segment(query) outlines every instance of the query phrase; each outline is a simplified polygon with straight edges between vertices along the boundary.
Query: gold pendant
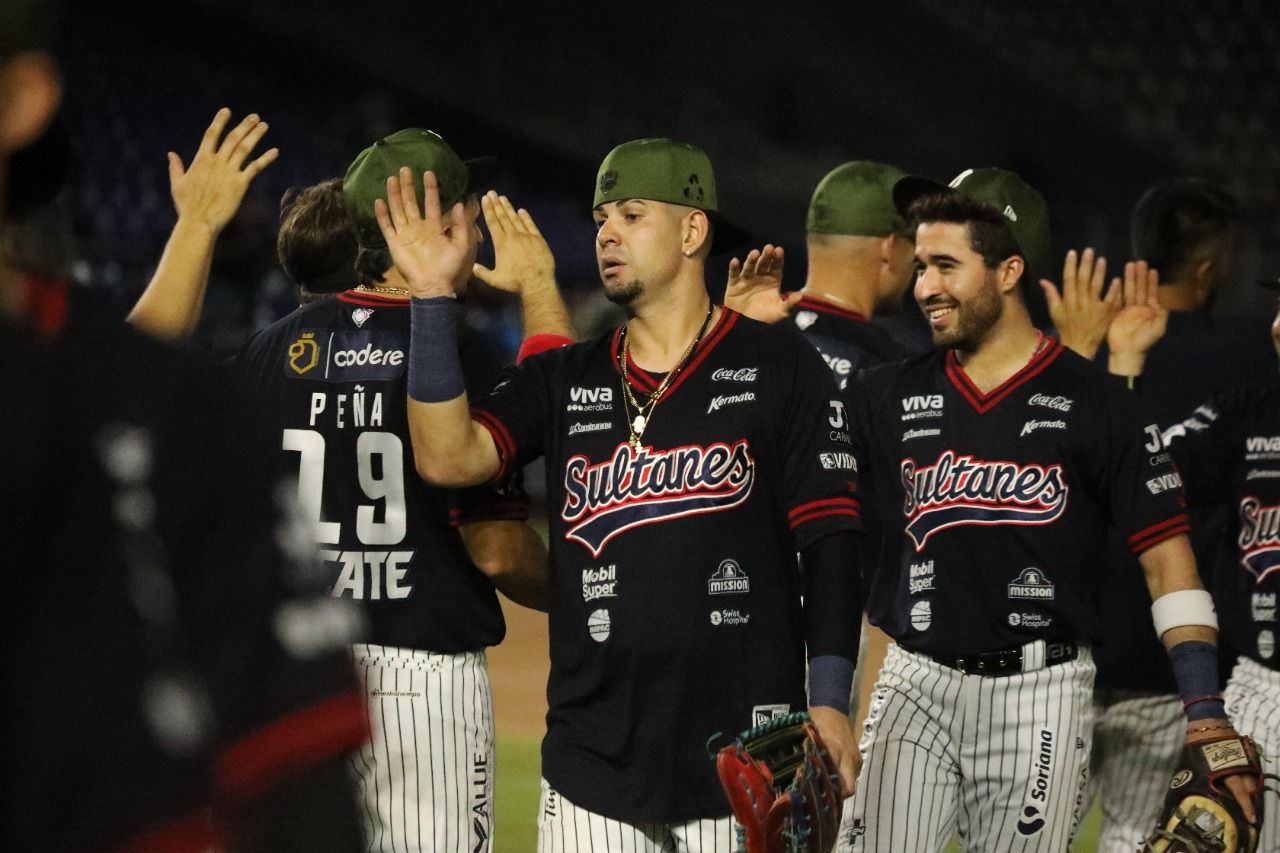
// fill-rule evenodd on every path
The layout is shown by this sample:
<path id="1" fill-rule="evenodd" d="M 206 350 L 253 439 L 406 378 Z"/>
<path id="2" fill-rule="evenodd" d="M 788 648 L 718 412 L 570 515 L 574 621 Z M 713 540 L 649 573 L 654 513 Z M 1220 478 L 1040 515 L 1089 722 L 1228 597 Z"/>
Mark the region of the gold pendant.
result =
<path id="1" fill-rule="evenodd" d="M 646 419 L 642 414 L 637 414 L 632 423 L 632 430 L 638 439 L 644 431 L 646 426 Z"/>

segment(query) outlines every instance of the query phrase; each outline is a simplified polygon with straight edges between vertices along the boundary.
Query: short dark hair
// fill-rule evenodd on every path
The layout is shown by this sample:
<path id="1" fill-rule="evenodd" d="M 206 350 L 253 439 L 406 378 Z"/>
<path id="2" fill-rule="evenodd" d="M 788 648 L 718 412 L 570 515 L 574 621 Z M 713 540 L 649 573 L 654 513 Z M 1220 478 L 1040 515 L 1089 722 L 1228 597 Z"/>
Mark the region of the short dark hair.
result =
<path id="1" fill-rule="evenodd" d="M 1188 273 L 1191 265 L 1204 258 L 1206 250 L 1214 255 L 1227 251 L 1235 223 L 1241 214 L 1238 200 L 1225 189 L 1202 179 L 1180 177 L 1161 181 L 1147 190 L 1136 204 L 1131 217 L 1131 240 L 1134 256 L 1147 262 L 1161 272 L 1162 282 L 1177 281 Z"/>
<path id="2" fill-rule="evenodd" d="M 283 270 L 296 285 L 312 293 L 333 293 L 348 289 L 354 283 L 357 246 L 354 227 L 343 204 L 341 179 L 332 178 L 311 186 L 289 189 L 281 199 L 280 225 L 277 237 L 277 254 Z"/>
<path id="3" fill-rule="evenodd" d="M 385 281 L 385 273 L 395 265 L 388 247 L 370 248 L 361 246 L 359 250 L 355 261 L 355 274 L 358 284 L 367 285 L 376 285 Z"/>
<path id="4" fill-rule="evenodd" d="M 1025 265 L 1027 260 L 1007 226 L 1004 218 L 995 207 L 959 192 L 946 191 L 926 194 L 912 202 L 908 211 L 909 218 L 916 224 L 935 222 L 967 225 L 971 249 L 982 257 L 985 268 L 996 269 L 1001 262 L 1014 255 L 1022 257 Z"/>

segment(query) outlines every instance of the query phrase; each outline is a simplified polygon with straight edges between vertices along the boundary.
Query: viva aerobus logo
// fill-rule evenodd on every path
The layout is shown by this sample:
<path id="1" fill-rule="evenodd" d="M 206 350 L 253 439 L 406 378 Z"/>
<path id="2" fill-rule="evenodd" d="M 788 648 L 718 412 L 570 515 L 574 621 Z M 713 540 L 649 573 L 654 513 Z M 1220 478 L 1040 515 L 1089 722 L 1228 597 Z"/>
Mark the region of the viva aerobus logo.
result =
<path id="1" fill-rule="evenodd" d="M 645 446 L 637 449 L 625 442 L 618 445 L 611 458 L 594 466 L 586 456 L 578 455 L 567 460 L 564 480 L 565 496 L 561 517 L 569 525 L 564 538 L 580 543 L 597 558 L 611 539 L 627 530 L 647 524 L 660 523 L 694 515 L 727 510 L 746 502 L 751 492 L 757 467 L 744 438 L 732 444 L 688 445 L 659 451 Z"/>

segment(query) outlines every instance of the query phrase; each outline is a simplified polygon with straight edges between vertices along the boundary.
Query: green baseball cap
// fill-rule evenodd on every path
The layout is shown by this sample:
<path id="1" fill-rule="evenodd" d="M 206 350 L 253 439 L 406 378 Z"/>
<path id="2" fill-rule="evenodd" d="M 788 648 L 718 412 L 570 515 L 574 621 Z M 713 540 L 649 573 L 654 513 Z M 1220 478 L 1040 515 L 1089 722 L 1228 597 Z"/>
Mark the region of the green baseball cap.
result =
<path id="1" fill-rule="evenodd" d="M 925 177 L 908 176 L 901 179 L 894 185 L 893 196 L 898 210 L 905 215 L 914 201 L 924 195 L 937 192 L 956 191 L 990 206 L 1000 213 L 1028 265 L 1035 267 L 1047 258 L 1050 246 L 1049 212 L 1043 196 L 1013 172 L 996 168 L 967 169 L 946 185 Z"/>
<path id="2" fill-rule="evenodd" d="M 880 237 L 894 234 L 911 238 L 915 231 L 894 205 L 893 187 L 904 175 L 903 171 L 895 167 L 871 161 L 851 161 L 836 167 L 819 182 L 810 201 L 805 230 L 810 233 Z"/>
<path id="3" fill-rule="evenodd" d="M 592 208 L 597 208 L 606 203 L 629 199 L 642 199 L 692 207 L 706 212 L 714 225 L 712 251 L 719 252 L 740 246 L 751 240 L 750 233 L 728 221 L 719 212 L 716 185 L 710 161 L 703 149 L 666 138 L 652 138 L 626 142 L 614 148 L 599 166 Z"/>
<path id="4" fill-rule="evenodd" d="M 386 183 L 388 178 L 399 173 L 401 166 L 407 166 L 413 174 L 420 195 L 422 174 L 430 169 L 436 176 L 442 210 L 447 212 L 453 205 L 489 182 L 496 172 L 496 161 L 489 157 L 463 161 L 440 135 L 432 131 L 419 128 L 408 128 L 396 132 L 377 141 L 360 153 L 348 169 L 343 182 L 343 196 L 344 204 L 356 228 L 358 244 L 362 247 L 376 249 L 386 247 L 374 213 L 374 200 L 386 198 Z"/>

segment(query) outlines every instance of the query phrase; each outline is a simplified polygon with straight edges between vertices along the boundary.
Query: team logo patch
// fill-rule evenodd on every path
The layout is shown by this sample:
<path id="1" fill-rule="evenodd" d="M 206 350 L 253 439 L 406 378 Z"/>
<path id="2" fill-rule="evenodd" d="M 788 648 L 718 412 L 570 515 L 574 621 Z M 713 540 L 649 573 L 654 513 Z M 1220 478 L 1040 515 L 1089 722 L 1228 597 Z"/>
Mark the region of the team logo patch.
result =
<path id="1" fill-rule="evenodd" d="M 914 543 L 917 552 L 922 551 L 931 535 L 947 528 L 970 525 L 1044 525 L 1054 522 L 1066 509 L 1068 492 L 1061 466 L 1022 465 L 1006 461 L 985 461 L 946 450 L 933 465 L 920 466 L 910 457 L 901 462 L 901 480 L 905 491 L 904 514 L 907 518 L 906 531 Z"/>
<path id="2" fill-rule="evenodd" d="M 1032 567 L 1028 567 L 1021 572 L 1016 579 L 1008 584 L 1008 597 L 1012 599 L 1053 600 L 1055 596 L 1055 585 L 1047 578 L 1042 570 Z"/>
<path id="3" fill-rule="evenodd" d="M 732 444 L 688 445 L 662 450 L 618 444 L 611 459 L 594 465 L 582 454 L 567 460 L 564 480 L 565 498 L 560 517 L 569 525 L 564 538 L 580 543 L 597 557 L 612 538 L 632 528 L 736 507 L 749 499 L 757 467 L 745 438 Z"/>
<path id="4" fill-rule="evenodd" d="M 927 600 L 915 602 L 910 609 L 909 616 L 912 627 L 916 630 L 922 632 L 927 630 L 931 627 L 932 621 L 931 601 Z"/>
<path id="5" fill-rule="evenodd" d="M 600 175 L 599 182 L 599 188 L 602 193 L 607 193 L 613 189 L 617 184 L 618 180 L 618 174 L 616 170 L 607 170 Z"/>
<path id="6" fill-rule="evenodd" d="M 1280 568 L 1280 506 L 1265 506 L 1257 497 L 1247 496 L 1241 500 L 1239 508 L 1240 528 L 1237 541 L 1241 565 L 1252 574 L 1258 584 Z"/>
<path id="7" fill-rule="evenodd" d="M 723 595 L 744 594 L 750 592 L 750 579 L 733 558 L 722 561 L 708 581 L 708 595 Z"/>
<path id="8" fill-rule="evenodd" d="M 909 593 L 913 595 L 935 590 L 935 561 L 931 559 L 920 563 L 912 563 L 909 568 Z"/>
<path id="9" fill-rule="evenodd" d="M 1256 592 L 1251 595 L 1251 616 L 1254 621 L 1263 622 L 1272 622 L 1277 620 L 1277 593 L 1260 593 Z"/>
<path id="10" fill-rule="evenodd" d="M 609 638 L 611 631 L 611 617 L 608 609 L 597 609 L 590 614 L 587 621 L 587 629 L 590 637 L 597 642 L 602 643 Z"/>
<path id="11" fill-rule="evenodd" d="M 287 352 L 289 359 L 288 364 L 295 374 L 302 375 L 313 369 L 319 362 L 319 346 L 315 338 L 314 332 L 305 332 L 294 342 L 289 345 Z"/>
<path id="12" fill-rule="evenodd" d="M 1181 787 L 1190 782 L 1194 775 L 1192 771 L 1188 769 L 1183 769 L 1174 775 L 1170 782 L 1170 789 L 1176 789 Z"/>
<path id="13" fill-rule="evenodd" d="M 1257 640 L 1257 648 L 1259 657 L 1265 660 L 1270 660 L 1273 656 L 1275 652 L 1275 635 L 1273 631 L 1265 629 L 1258 632 Z"/>
<path id="14" fill-rule="evenodd" d="M 750 613 L 745 613 L 736 609 L 713 610 L 709 615 L 711 625 L 718 627 L 723 626 L 732 626 L 747 625 L 750 620 Z"/>
<path id="15" fill-rule="evenodd" d="M 810 311 L 798 311 L 794 318 L 795 323 L 798 328 L 803 331 L 812 325 L 818 319 L 818 315 L 814 312 Z"/>
<path id="16" fill-rule="evenodd" d="M 352 310 L 351 314 L 351 318 L 357 327 L 362 327 L 373 313 L 372 309 L 361 307 Z"/>

